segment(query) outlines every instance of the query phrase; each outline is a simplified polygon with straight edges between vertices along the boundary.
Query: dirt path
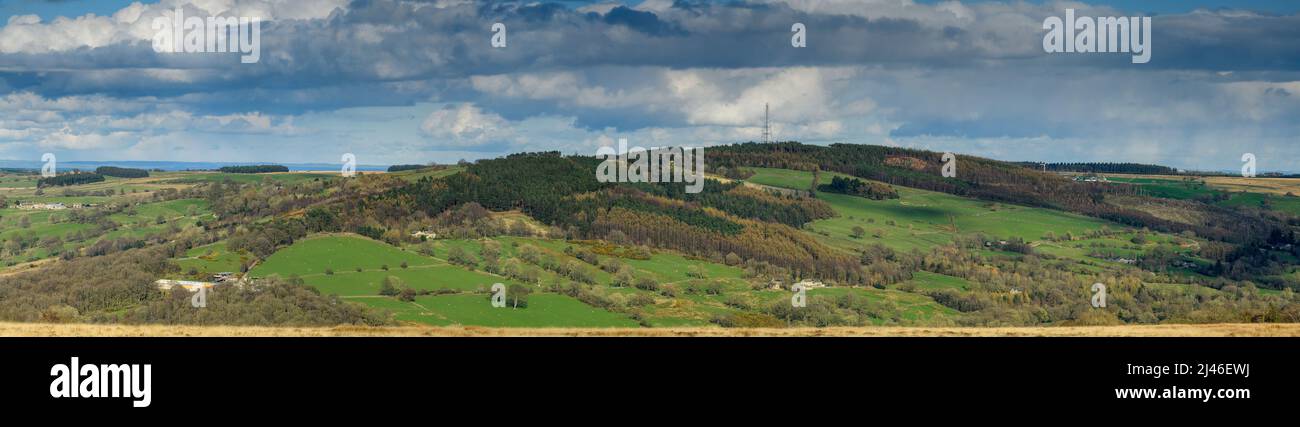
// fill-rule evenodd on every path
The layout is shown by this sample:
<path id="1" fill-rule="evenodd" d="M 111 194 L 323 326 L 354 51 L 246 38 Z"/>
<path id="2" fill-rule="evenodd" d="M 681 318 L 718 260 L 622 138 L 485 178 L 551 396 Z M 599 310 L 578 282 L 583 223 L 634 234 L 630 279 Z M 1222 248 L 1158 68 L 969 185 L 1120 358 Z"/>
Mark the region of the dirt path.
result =
<path id="1" fill-rule="evenodd" d="M 57 258 L 52 257 L 18 264 L 0 270 L 0 277 L 12 275 L 28 271 L 46 264 L 56 261 Z"/>

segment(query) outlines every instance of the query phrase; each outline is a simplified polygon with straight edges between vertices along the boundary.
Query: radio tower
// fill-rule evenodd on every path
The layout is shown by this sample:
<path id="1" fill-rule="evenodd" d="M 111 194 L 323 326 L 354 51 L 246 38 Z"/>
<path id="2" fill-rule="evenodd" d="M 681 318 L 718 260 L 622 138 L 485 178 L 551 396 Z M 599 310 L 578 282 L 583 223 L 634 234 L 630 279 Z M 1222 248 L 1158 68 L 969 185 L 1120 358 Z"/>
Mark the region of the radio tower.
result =
<path id="1" fill-rule="evenodd" d="M 765 103 L 765 112 L 763 132 L 762 134 L 763 144 L 771 143 L 771 135 L 769 117 L 769 107 L 767 103 Z"/>

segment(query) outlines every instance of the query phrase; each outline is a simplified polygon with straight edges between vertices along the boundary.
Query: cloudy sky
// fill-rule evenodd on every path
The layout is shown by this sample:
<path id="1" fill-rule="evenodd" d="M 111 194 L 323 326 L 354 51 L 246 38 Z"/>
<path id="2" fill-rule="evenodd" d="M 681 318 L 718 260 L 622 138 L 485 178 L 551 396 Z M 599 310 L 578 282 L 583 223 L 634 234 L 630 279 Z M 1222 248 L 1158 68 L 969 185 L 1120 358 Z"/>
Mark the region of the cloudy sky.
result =
<path id="1" fill-rule="evenodd" d="M 838 142 L 892 145 L 961 152 L 1009 160 L 1150 162 L 1195 169 L 1239 170 L 1242 152 L 1256 153 L 1260 170 L 1300 170 L 1300 1 L 1098 0 L 1094 1 L 752 0 L 745 1 L 501 2 L 446 0 L 0 0 L 0 159 L 34 160 L 51 151 L 62 160 L 141 160 L 298 163 L 338 162 L 342 153 L 354 152 L 362 164 L 447 162 L 543 149 L 586 154 L 621 137 L 636 145 L 715 145 L 761 139 L 764 103 L 770 104 L 775 138 L 821 144 Z M 1133 64 L 1130 54 L 1050 54 L 1043 52 L 1044 18 L 1063 15 L 1067 7 L 1084 16 L 1153 16 L 1151 61 Z M 158 53 L 153 47 L 155 17 L 171 17 L 179 7 L 186 16 L 261 17 L 260 62 L 244 65 L 237 54 Z M 791 47 L 792 24 L 807 27 L 807 48 Z M 505 23 L 507 46 L 493 48 L 491 26 Z"/>

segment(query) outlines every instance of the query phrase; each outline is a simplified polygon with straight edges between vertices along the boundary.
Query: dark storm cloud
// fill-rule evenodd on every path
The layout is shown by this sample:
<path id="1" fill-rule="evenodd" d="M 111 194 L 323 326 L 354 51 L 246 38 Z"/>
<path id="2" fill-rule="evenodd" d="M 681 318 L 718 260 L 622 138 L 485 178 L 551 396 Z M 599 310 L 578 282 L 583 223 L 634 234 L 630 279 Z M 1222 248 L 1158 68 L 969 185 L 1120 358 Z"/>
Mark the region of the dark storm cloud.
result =
<path id="1" fill-rule="evenodd" d="M 47 53 L 0 54 L 0 76 L 11 88 L 55 96 L 88 93 L 107 93 L 120 96 L 161 95 L 235 88 L 300 89 L 387 82 L 462 78 L 466 76 L 577 69 L 599 66 L 661 66 L 675 69 L 858 65 L 862 64 L 930 68 L 1029 63 L 1051 66 L 1134 67 L 1121 55 L 1045 55 L 1041 49 L 1041 19 L 1061 12 L 1052 6 L 1021 4 L 990 6 L 975 3 L 968 6 L 977 16 L 960 21 L 936 11 L 911 17 L 879 17 L 797 11 L 783 4 L 717 3 L 679 3 L 664 11 L 635 10 L 620 6 L 604 14 L 580 12 L 557 4 L 475 3 L 436 8 L 432 3 L 360 0 L 322 20 L 289 20 L 263 23 L 261 63 L 240 65 L 234 55 L 179 55 L 154 53 L 147 41 Z M 1300 16 L 1275 16 L 1219 11 L 1155 17 L 1155 54 L 1147 68 L 1229 70 L 1300 69 Z M 186 70 L 188 79 L 170 80 L 136 72 L 115 73 L 102 71 L 152 69 Z M 507 24 L 509 47 L 497 50 L 489 45 L 492 22 Z M 808 27 L 808 48 L 794 49 L 790 47 L 791 23 L 802 22 Z"/>

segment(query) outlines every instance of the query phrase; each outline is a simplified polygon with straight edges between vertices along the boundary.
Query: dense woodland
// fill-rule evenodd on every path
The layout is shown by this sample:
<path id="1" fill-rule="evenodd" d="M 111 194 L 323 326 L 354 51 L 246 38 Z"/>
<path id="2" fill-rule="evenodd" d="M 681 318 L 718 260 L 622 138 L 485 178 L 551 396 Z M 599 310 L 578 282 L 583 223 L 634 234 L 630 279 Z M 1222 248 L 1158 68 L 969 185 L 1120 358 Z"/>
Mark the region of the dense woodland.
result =
<path id="1" fill-rule="evenodd" d="M 96 168 L 95 173 L 106 176 L 125 178 L 141 178 L 149 176 L 149 171 L 142 169 L 117 167 L 111 166 L 103 166 Z"/>
<path id="2" fill-rule="evenodd" d="M 68 186 L 85 184 L 97 182 L 101 182 L 105 180 L 105 176 L 95 173 L 69 173 L 46 178 L 40 178 L 37 182 L 38 187 Z"/>
<path id="3" fill-rule="evenodd" d="M 1130 163 L 1093 162 L 1083 163 L 1051 163 L 1029 162 L 1018 162 L 1018 164 L 1031 169 L 1058 172 L 1103 173 L 1134 174 L 1159 175 L 1175 175 L 1179 173 L 1177 169 L 1165 166 L 1148 164 Z"/>
<path id="4" fill-rule="evenodd" d="M 392 165 L 387 168 L 387 172 L 398 172 L 412 170 L 416 170 L 434 167 L 429 165 L 413 164 L 404 164 L 402 165 Z"/>

